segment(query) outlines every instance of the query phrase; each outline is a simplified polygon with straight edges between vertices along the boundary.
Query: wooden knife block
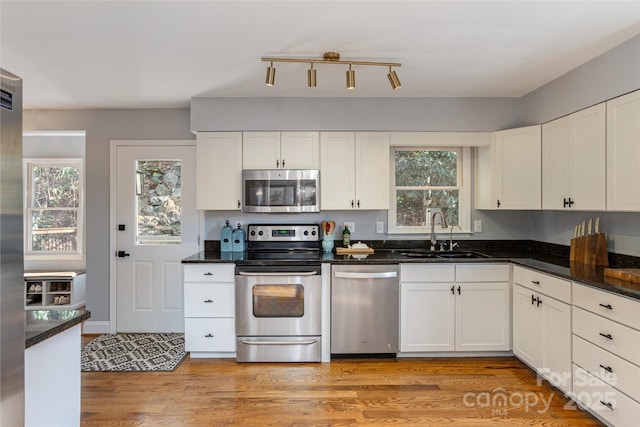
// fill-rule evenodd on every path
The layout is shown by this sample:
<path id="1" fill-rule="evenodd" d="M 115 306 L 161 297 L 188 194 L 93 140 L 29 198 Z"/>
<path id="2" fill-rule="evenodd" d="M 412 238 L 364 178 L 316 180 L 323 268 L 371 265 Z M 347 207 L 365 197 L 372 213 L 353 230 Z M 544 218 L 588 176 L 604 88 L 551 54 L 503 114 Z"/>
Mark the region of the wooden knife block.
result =
<path id="1" fill-rule="evenodd" d="M 609 267 L 606 237 L 604 233 L 596 234 L 575 238 L 571 240 L 570 253 L 570 261 L 576 263 L 581 263 L 589 265 Z"/>

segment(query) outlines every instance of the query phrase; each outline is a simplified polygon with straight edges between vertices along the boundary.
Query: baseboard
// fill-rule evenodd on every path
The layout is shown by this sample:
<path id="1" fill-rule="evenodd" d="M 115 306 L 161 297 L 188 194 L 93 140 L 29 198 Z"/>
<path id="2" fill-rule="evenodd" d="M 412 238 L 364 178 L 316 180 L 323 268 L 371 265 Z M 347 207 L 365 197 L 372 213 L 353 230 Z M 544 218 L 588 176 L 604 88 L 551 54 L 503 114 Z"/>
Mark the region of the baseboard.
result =
<path id="1" fill-rule="evenodd" d="M 110 321 L 94 321 L 88 320 L 83 323 L 82 333 L 87 334 L 106 334 L 110 333 Z"/>

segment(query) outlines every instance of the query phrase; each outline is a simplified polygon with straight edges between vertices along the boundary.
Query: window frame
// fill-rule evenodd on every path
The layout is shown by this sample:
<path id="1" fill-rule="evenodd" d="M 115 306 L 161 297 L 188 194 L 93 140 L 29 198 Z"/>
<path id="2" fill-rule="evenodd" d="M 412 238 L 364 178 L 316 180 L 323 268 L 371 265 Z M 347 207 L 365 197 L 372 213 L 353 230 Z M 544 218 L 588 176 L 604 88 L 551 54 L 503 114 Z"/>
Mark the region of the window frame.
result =
<path id="1" fill-rule="evenodd" d="M 471 233 L 470 226 L 470 221 L 472 205 L 471 194 L 471 168 L 472 156 L 471 147 L 467 146 L 406 145 L 401 146 L 391 146 L 389 158 L 390 164 L 390 207 L 388 211 L 388 229 L 387 233 L 396 235 L 401 234 L 411 235 L 424 234 L 430 234 L 431 230 L 430 225 L 402 227 L 396 225 L 397 206 L 396 199 L 397 188 L 395 184 L 395 151 L 452 151 L 454 150 L 458 152 L 458 165 L 457 169 L 459 196 L 459 225 L 461 229 L 456 227 L 453 231 L 454 234 L 467 234 Z M 449 224 L 449 228 L 444 228 L 440 226 L 435 227 L 435 234 L 450 233 L 452 224 Z"/>
<path id="2" fill-rule="evenodd" d="M 24 256 L 26 260 L 68 260 L 83 259 L 85 247 L 84 242 L 85 190 L 84 173 L 84 160 L 81 158 L 25 158 L 23 161 L 23 180 L 24 194 L 23 198 L 24 218 Z M 34 251 L 30 250 L 32 237 L 31 216 L 32 211 L 41 209 L 32 207 L 33 187 L 33 167 L 73 167 L 78 169 L 78 207 L 68 209 L 77 209 L 77 224 L 76 251 Z"/>

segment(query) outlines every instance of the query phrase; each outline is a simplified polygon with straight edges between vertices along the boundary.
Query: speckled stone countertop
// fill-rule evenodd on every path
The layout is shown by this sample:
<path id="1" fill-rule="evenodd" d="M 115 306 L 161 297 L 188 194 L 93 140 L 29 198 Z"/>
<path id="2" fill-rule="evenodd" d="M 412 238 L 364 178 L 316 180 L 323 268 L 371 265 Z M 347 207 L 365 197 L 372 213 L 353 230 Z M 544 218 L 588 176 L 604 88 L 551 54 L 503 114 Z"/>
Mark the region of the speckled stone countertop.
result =
<path id="1" fill-rule="evenodd" d="M 640 300 L 640 285 L 614 279 L 604 276 L 604 268 L 598 268 L 582 265 L 569 265 L 569 248 L 565 246 L 532 241 L 458 241 L 460 247 L 455 250 L 480 252 L 485 257 L 466 259 L 418 258 L 403 256 L 403 252 L 419 249 L 424 250 L 428 242 L 417 240 L 408 241 L 371 241 L 366 243 L 375 250 L 374 254 L 356 258 L 351 255 L 337 255 L 333 253 L 323 253 L 322 261 L 334 264 L 373 264 L 396 263 L 467 263 L 508 262 L 614 293 Z M 244 253 L 221 253 L 215 244 L 205 245 L 205 250 L 182 260 L 183 263 L 220 263 L 241 262 L 246 258 Z M 612 267 L 640 267 L 640 258 L 631 256 L 609 253 L 609 262 Z"/>
<path id="2" fill-rule="evenodd" d="M 76 310 L 29 310 L 25 311 L 25 349 L 54 336 L 90 318 L 90 311 L 78 309 Z"/>

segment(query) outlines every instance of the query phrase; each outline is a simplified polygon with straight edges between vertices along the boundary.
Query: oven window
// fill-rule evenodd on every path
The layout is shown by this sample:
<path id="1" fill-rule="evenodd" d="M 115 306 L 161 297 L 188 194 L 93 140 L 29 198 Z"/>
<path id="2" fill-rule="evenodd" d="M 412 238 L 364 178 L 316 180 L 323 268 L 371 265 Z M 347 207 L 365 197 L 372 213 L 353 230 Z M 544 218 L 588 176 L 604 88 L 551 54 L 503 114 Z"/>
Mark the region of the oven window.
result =
<path id="1" fill-rule="evenodd" d="M 252 290 L 253 300 L 253 315 L 258 318 L 273 317 L 303 317 L 304 313 L 304 287 L 301 285 L 255 285 Z"/>

